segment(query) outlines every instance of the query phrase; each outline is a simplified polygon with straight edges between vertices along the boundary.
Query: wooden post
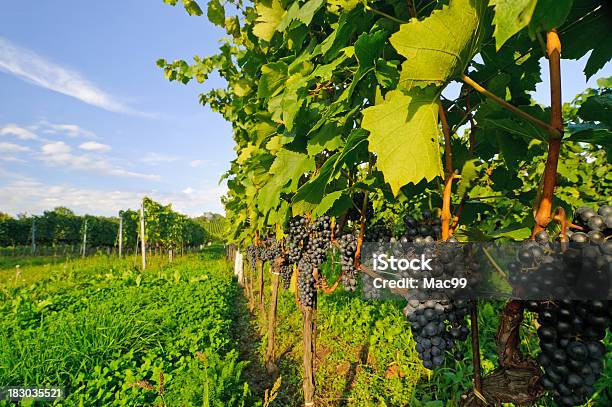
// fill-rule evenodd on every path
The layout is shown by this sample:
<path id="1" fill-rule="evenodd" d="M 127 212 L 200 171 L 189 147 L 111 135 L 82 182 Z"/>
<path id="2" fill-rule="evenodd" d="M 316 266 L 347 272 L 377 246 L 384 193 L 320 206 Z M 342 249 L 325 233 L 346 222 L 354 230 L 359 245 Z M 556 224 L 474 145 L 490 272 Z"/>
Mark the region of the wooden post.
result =
<path id="1" fill-rule="evenodd" d="M 169 262 L 172 263 L 173 261 L 173 250 L 171 247 L 169 250 Z"/>
<path id="2" fill-rule="evenodd" d="M 482 379 L 481 370 L 479 340 L 478 317 L 477 301 L 475 299 L 470 305 L 471 336 L 472 342 L 473 373 L 474 392 L 478 391 L 478 395 L 482 395 Z"/>
<path id="3" fill-rule="evenodd" d="M 266 359 L 266 368 L 269 374 L 276 375 L 278 371 L 278 369 L 275 364 L 275 355 L 274 351 L 275 345 L 275 330 L 277 310 L 277 305 L 279 282 L 279 271 L 277 266 L 276 268 L 276 261 L 274 261 L 273 271 L 273 283 L 268 322 L 267 346 Z"/>
<path id="4" fill-rule="evenodd" d="M 264 293 L 264 264 L 262 260 L 256 260 L 256 266 L 258 270 L 258 288 L 259 292 L 258 293 L 259 297 L 258 299 L 259 303 L 259 307 L 262 318 L 266 319 L 265 318 L 265 314 Z"/>
<path id="5" fill-rule="evenodd" d="M 143 201 L 140 209 L 140 229 L 141 243 L 142 265 L 143 272 L 146 268 L 146 240 L 145 231 L 144 208 L 144 199 Z"/>
<path id="6" fill-rule="evenodd" d="M 304 396 L 304 406 L 309 407 L 314 406 L 315 387 L 314 374 L 314 363 L 316 348 L 316 292 L 315 295 L 315 307 L 307 307 L 303 309 L 303 343 L 304 353 L 303 357 L 304 369 L 304 380 L 303 384 Z"/>
<path id="7" fill-rule="evenodd" d="M 251 268 L 251 264 L 249 261 L 249 265 L 248 269 L 249 271 L 248 282 L 249 288 L 248 292 L 249 296 L 249 308 L 252 312 L 253 311 L 255 307 L 255 301 L 253 283 L 253 274 L 255 273 L 255 269 Z"/>
<path id="8" fill-rule="evenodd" d="M 86 250 L 87 234 L 87 217 L 85 220 L 84 226 L 84 230 L 82 248 L 82 257 L 84 258 L 86 254 Z"/>
<path id="9" fill-rule="evenodd" d="M 120 214 L 119 233 L 118 251 L 118 255 L 120 259 L 122 257 L 122 253 L 123 233 L 123 219 L 121 214 Z"/>
<path id="10" fill-rule="evenodd" d="M 36 252 L 36 227 L 35 218 L 32 218 L 31 237 L 31 252 L 33 256 Z"/>

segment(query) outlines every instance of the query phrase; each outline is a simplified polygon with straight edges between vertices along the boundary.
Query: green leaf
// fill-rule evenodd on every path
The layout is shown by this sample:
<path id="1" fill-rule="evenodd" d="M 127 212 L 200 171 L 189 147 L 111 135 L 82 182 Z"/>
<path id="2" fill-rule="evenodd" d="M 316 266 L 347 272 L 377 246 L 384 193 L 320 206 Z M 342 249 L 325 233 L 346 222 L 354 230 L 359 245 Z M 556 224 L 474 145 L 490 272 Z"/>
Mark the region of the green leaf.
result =
<path id="1" fill-rule="evenodd" d="M 257 205 L 260 210 L 265 213 L 276 207 L 280 202 L 281 193 L 286 184 L 285 180 L 281 177 L 277 176 L 271 176 L 265 183 L 263 187 L 259 191 L 256 196 L 257 201 Z"/>
<path id="2" fill-rule="evenodd" d="M 386 32 L 379 30 L 374 32 L 361 34 L 358 38 L 354 45 L 355 53 L 361 67 L 366 68 L 374 66 L 376 58 L 380 55 L 384 46 L 387 36 Z"/>
<path id="3" fill-rule="evenodd" d="M 312 211 L 322 200 L 326 193 L 326 189 L 330 182 L 340 171 L 343 165 L 346 164 L 350 166 L 354 165 L 354 158 L 358 153 L 360 149 L 364 149 L 367 142 L 367 133 L 361 129 L 357 129 L 352 131 L 347 140 L 342 151 L 334 154 L 322 165 L 317 176 L 307 182 L 298 189 L 292 200 L 292 207 L 294 216 Z"/>
<path id="4" fill-rule="evenodd" d="M 341 153 L 339 152 L 330 157 L 321 167 L 317 176 L 306 183 L 298 189 L 292 200 L 292 211 L 294 216 L 308 212 L 314 209 L 321 201 L 324 197 L 326 187 L 333 175 L 336 162 Z"/>
<path id="5" fill-rule="evenodd" d="M 217 0 L 209 0 L 207 12 L 207 16 L 210 22 L 218 26 L 224 27 L 225 22 L 225 10 L 223 5 Z"/>
<path id="6" fill-rule="evenodd" d="M 529 25 L 529 34 L 532 39 L 535 39 L 538 32 L 546 32 L 554 28 L 561 27 L 566 20 L 572 7 L 573 0 L 538 0 L 533 16 Z"/>
<path id="7" fill-rule="evenodd" d="M 240 24 L 239 20 L 237 16 L 233 16 L 233 17 L 226 18 L 224 23 L 226 30 L 227 33 L 235 38 L 239 38 L 240 36 Z"/>
<path id="8" fill-rule="evenodd" d="M 258 88 L 258 98 L 267 99 L 275 93 L 282 89 L 282 85 L 286 80 L 288 73 L 288 67 L 286 63 L 282 62 L 272 62 L 261 67 L 261 75 Z"/>
<path id="9" fill-rule="evenodd" d="M 250 81 L 246 79 L 239 79 L 234 85 L 234 92 L 237 96 L 242 97 L 246 96 L 251 90 L 251 81 Z"/>
<path id="10" fill-rule="evenodd" d="M 260 38 L 269 42 L 273 36 L 284 15 L 285 11 L 282 7 L 280 0 L 272 0 L 269 6 L 262 2 L 257 3 L 256 8 L 258 16 L 255 24 L 253 28 L 253 34 Z"/>
<path id="11" fill-rule="evenodd" d="M 612 77 L 603 77 L 598 79 L 597 78 L 596 84 L 597 82 L 597 87 L 602 89 L 605 88 L 612 88 Z"/>
<path id="12" fill-rule="evenodd" d="M 183 0 L 183 3 L 185 8 L 189 15 L 194 16 L 192 15 L 200 16 L 203 14 L 202 10 L 196 2 L 197 1 L 191 0 Z"/>
<path id="13" fill-rule="evenodd" d="M 382 52 L 387 36 L 384 31 L 379 30 L 374 32 L 361 34 L 355 43 L 354 48 L 356 57 L 359 63 L 359 67 L 355 73 L 351 84 L 346 93 L 341 96 L 344 98 L 349 98 L 352 94 L 355 88 L 364 77 L 372 70 L 373 70 L 378 56 Z"/>
<path id="14" fill-rule="evenodd" d="M 269 170 L 270 175 L 257 195 L 258 208 L 265 213 L 271 209 L 277 207 L 280 202 L 280 198 L 281 192 L 292 192 L 296 190 L 300 178 L 305 174 L 314 170 L 315 166 L 314 159 L 305 154 L 294 152 L 286 149 L 282 149 L 277 153 L 276 157 Z"/>
<path id="15" fill-rule="evenodd" d="M 503 131 L 497 131 L 493 130 L 490 134 L 495 136 L 499 149 L 506 164 L 510 169 L 518 170 L 520 161 L 525 160 L 525 153 L 528 149 L 528 144 L 524 139 L 515 137 Z"/>
<path id="16" fill-rule="evenodd" d="M 287 79 L 284 90 L 283 92 L 273 97 L 269 100 L 268 109 L 272 114 L 272 119 L 277 122 L 284 124 L 287 130 L 291 131 L 293 128 L 294 120 L 298 112 L 305 100 L 299 92 L 307 84 L 307 80 L 302 75 L 292 75 Z"/>
<path id="17" fill-rule="evenodd" d="M 330 151 L 334 151 L 341 147 L 344 142 L 341 130 L 335 122 L 327 122 L 315 135 L 315 136 L 309 139 L 307 149 L 309 155 L 313 156 L 321 152 L 326 149 Z"/>
<path id="18" fill-rule="evenodd" d="M 478 176 L 478 168 L 477 164 L 478 160 L 474 159 L 466 161 L 461 171 L 461 178 L 459 182 L 457 190 L 457 194 L 462 197 L 466 194 L 472 183 Z"/>
<path id="19" fill-rule="evenodd" d="M 343 196 L 343 191 L 335 191 L 326 195 L 312 212 L 312 216 L 315 218 L 325 215 L 328 211 L 334 204 L 335 202 Z"/>
<path id="20" fill-rule="evenodd" d="M 520 227 L 518 228 L 513 228 L 498 230 L 492 233 L 491 236 L 494 238 L 500 238 L 505 237 L 520 241 L 527 239 L 531 236 L 531 229 L 527 227 Z"/>
<path id="21" fill-rule="evenodd" d="M 591 96 L 581 105 L 577 113 L 580 118 L 586 121 L 598 121 L 612 125 L 612 93 L 606 93 L 604 94 Z"/>
<path id="22" fill-rule="evenodd" d="M 451 0 L 450 5 L 435 11 L 427 18 L 423 20 L 411 19 L 408 23 L 400 25 L 400 30 L 391 36 L 390 41 L 394 48 L 407 59 L 403 64 L 400 79 L 400 86 L 409 89 L 414 86 L 425 86 L 431 84 L 442 86 L 463 72 L 478 50 L 483 36 L 483 25 L 487 4 L 486 0 Z"/>
<path id="23" fill-rule="evenodd" d="M 567 24 L 560 28 L 560 37 L 562 48 L 562 58 L 573 59 L 579 59 L 592 50 L 584 70 L 587 80 L 609 61 L 612 54 L 612 41 L 608 40 L 612 35 L 612 24 L 610 24 L 610 16 L 612 12 L 612 3 L 608 0 L 574 0 L 574 4 L 567 20 Z"/>
<path id="24" fill-rule="evenodd" d="M 349 11 L 355 8 L 360 2 L 360 0 L 328 0 L 329 7 L 333 10 L 336 10 L 341 9 L 347 11 Z"/>
<path id="25" fill-rule="evenodd" d="M 498 51 L 506 41 L 522 29 L 527 26 L 530 22 L 538 0 L 492 0 L 490 4 L 494 7 L 494 14 L 493 23 L 495 26 L 494 35 L 496 42 L 496 48 Z"/>
<path id="26" fill-rule="evenodd" d="M 295 190 L 301 177 L 305 174 L 314 170 L 315 166 L 314 158 L 302 153 L 295 152 L 285 149 L 283 149 L 278 152 L 274 161 L 269 171 L 272 174 L 281 178 L 286 182 L 291 181 L 290 186 L 290 190 Z"/>
<path id="27" fill-rule="evenodd" d="M 286 30 L 293 21 L 299 21 L 308 26 L 311 22 L 314 15 L 321 7 L 324 3 L 324 0 L 309 0 L 300 8 L 298 2 L 294 2 L 287 11 L 276 28 L 277 31 L 281 32 Z"/>
<path id="28" fill-rule="evenodd" d="M 604 147 L 608 152 L 612 152 L 612 133 L 611 129 L 602 124 L 588 123 L 569 125 L 566 130 L 572 134 L 566 139 L 576 142 L 583 142 Z"/>
<path id="29" fill-rule="evenodd" d="M 545 131 L 531 123 L 523 120 L 515 120 L 511 118 L 497 118 L 493 117 L 484 119 L 486 127 L 498 129 L 508 133 L 519 135 L 525 140 L 530 140 L 534 139 L 543 140 L 548 140 L 547 134 Z"/>
<path id="30" fill-rule="evenodd" d="M 353 33 L 360 32 L 359 30 L 366 20 L 363 15 L 363 12 L 358 7 L 349 12 L 342 13 L 337 24 L 337 28 L 322 42 L 317 46 L 316 52 L 324 55 L 325 62 L 328 62 L 335 58 L 340 51 L 346 46 Z"/>
<path id="31" fill-rule="evenodd" d="M 376 78 L 379 84 L 383 87 L 388 89 L 396 87 L 400 76 L 398 68 L 399 62 L 397 61 L 388 61 L 379 57 L 376 62 L 375 72 Z"/>
<path id="32" fill-rule="evenodd" d="M 389 183 L 393 192 L 397 195 L 401 187 L 409 183 L 416 184 L 424 179 L 430 180 L 442 174 L 440 153 L 438 143 L 438 112 L 437 95 L 432 88 L 420 89 L 414 88 L 405 95 L 400 91 L 392 91 L 387 94 L 383 103 L 364 110 L 363 115 L 362 128 L 370 131 L 369 142 L 369 150 L 377 155 L 377 167 L 383 172 L 385 181 Z"/>

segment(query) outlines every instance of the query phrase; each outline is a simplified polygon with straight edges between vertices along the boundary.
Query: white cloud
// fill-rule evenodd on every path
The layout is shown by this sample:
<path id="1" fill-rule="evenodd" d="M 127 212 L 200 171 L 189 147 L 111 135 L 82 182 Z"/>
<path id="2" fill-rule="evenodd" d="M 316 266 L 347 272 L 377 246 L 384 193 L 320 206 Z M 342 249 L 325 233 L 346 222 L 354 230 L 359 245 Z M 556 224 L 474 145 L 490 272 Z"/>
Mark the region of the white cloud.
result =
<path id="1" fill-rule="evenodd" d="M 42 132 L 49 134 L 61 134 L 66 135 L 73 138 L 79 137 L 90 138 L 96 138 L 96 134 L 92 131 L 82 128 L 78 125 L 74 124 L 56 124 L 48 122 L 45 119 L 38 124 L 43 128 Z"/>
<path id="2" fill-rule="evenodd" d="M 91 142 L 86 142 L 79 145 L 79 148 L 83 150 L 97 152 L 104 153 L 102 152 L 107 152 L 111 150 L 111 147 L 108 145 L 96 142 L 90 141 Z"/>
<path id="3" fill-rule="evenodd" d="M 4 142 L 0 142 L 0 153 L 17 153 L 26 152 L 30 151 L 30 148 L 28 147 L 12 143 Z"/>
<path id="4" fill-rule="evenodd" d="M 32 51 L 15 45 L 4 38 L 0 37 L 0 70 L 16 76 L 21 79 L 38 86 L 70 96 L 89 104 L 113 112 L 139 114 L 82 76 L 80 73 L 49 61 Z"/>
<path id="5" fill-rule="evenodd" d="M 216 166 L 219 164 L 218 163 L 212 160 L 207 160 L 195 159 L 197 160 L 192 160 L 189 164 L 191 167 L 196 168 L 206 165 L 211 166 Z"/>
<path id="6" fill-rule="evenodd" d="M 188 195 L 193 193 L 194 191 L 194 189 L 190 187 L 187 188 L 181 191 L 183 192 L 183 193 Z"/>
<path id="7" fill-rule="evenodd" d="M 0 161 L 15 162 L 25 162 L 24 160 L 17 157 L 18 154 L 30 151 L 30 148 L 28 147 L 12 143 L 4 142 L 0 142 Z"/>
<path id="8" fill-rule="evenodd" d="M 62 141 L 45 143 L 41 148 L 41 153 L 37 158 L 49 166 L 64 167 L 81 171 L 89 171 L 96 172 L 101 174 L 121 177 L 138 178 L 150 180 L 160 180 L 160 176 L 156 175 L 130 171 L 111 163 L 104 159 L 94 157 L 87 155 L 76 155 L 71 153 L 71 147 Z"/>
<path id="9" fill-rule="evenodd" d="M 6 185 L 0 185 L 0 210 L 14 215 L 18 213 L 40 213 L 60 205 L 67 206 L 79 214 L 88 213 L 98 215 L 116 216 L 120 209 L 137 208 L 143 196 L 149 196 L 153 199 L 164 204 L 172 203 L 174 209 L 190 216 L 196 216 L 208 211 L 223 213 L 220 197 L 226 192 L 226 188 L 222 186 L 199 190 L 195 190 L 188 196 L 180 192 L 138 191 L 125 191 L 79 188 L 73 185 L 64 184 L 56 185 L 46 185 L 30 178 L 15 178 Z"/>
<path id="10" fill-rule="evenodd" d="M 10 135 L 15 136 L 19 139 L 24 140 L 33 140 L 38 139 L 37 135 L 28 129 L 24 128 L 12 123 L 0 127 L 0 135 Z"/>
<path id="11" fill-rule="evenodd" d="M 144 155 L 145 156 L 139 160 L 142 162 L 151 165 L 158 165 L 164 163 L 176 162 L 179 158 L 175 156 L 167 155 L 160 153 L 153 152 L 149 152 Z"/>
<path id="12" fill-rule="evenodd" d="M 41 146 L 41 150 L 43 154 L 52 157 L 60 157 L 68 155 L 70 153 L 71 149 L 65 142 L 61 141 L 51 142 L 45 144 Z"/>

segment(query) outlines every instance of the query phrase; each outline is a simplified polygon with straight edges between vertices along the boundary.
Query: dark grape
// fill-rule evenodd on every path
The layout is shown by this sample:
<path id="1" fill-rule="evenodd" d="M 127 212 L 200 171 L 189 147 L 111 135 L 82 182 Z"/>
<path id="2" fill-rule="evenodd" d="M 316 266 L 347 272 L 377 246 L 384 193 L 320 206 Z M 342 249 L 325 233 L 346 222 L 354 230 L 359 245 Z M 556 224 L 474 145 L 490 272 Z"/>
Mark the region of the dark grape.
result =
<path id="1" fill-rule="evenodd" d="M 469 332 L 465 318 L 468 312 L 467 307 L 467 302 L 458 300 L 432 300 L 422 301 L 410 299 L 404 310 L 405 315 L 410 323 L 413 336 L 417 342 L 416 349 L 424 367 L 432 369 L 442 365 L 444 361 L 444 355 L 446 351 L 451 352 L 456 360 L 461 360 L 465 357 L 462 352 L 451 350 L 457 341 L 464 341 L 467 337 Z"/>

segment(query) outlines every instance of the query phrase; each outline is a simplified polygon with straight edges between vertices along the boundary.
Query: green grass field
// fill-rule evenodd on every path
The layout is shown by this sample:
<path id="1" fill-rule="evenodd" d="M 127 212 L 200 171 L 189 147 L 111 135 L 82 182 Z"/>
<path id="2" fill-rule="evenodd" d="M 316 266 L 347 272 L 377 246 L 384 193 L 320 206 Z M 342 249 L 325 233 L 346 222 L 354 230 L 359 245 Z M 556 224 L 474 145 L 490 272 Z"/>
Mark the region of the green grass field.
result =
<path id="1" fill-rule="evenodd" d="M 18 268 L 10 262 L 0 264 L 0 385 L 65 386 L 67 398 L 56 405 L 75 406 L 264 406 L 265 392 L 275 384 L 263 367 L 266 342 L 265 316 L 249 313 L 245 296 L 233 277 L 222 247 L 212 247 L 201 253 L 177 258 L 173 264 L 161 257 L 151 259 L 148 269 L 141 274 L 131 258 L 121 260 L 104 256 L 23 265 Z M 459 363 L 450 362 L 434 376 L 422 367 L 414 351 L 414 344 L 399 303 L 363 301 L 358 295 L 338 290 L 334 294 L 320 297 L 317 321 L 317 406 L 457 406 L 460 393 L 470 386 L 471 365 L 468 345 L 463 345 L 467 359 Z M 280 389 L 270 406 L 301 406 L 302 322 L 291 291 L 282 291 L 279 297 L 276 353 L 280 370 Z M 499 304 L 480 304 L 482 361 L 486 373 L 496 362 L 494 339 Z M 605 376 L 599 381 L 592 405 L 609 406 L 612 367 L 608 356 Z M 528 352 L 536 345 L 534 336 L 527 334 L 521 347 Z M 532 320 L 526 318 L 525 333 L 533 332 Z"/>

